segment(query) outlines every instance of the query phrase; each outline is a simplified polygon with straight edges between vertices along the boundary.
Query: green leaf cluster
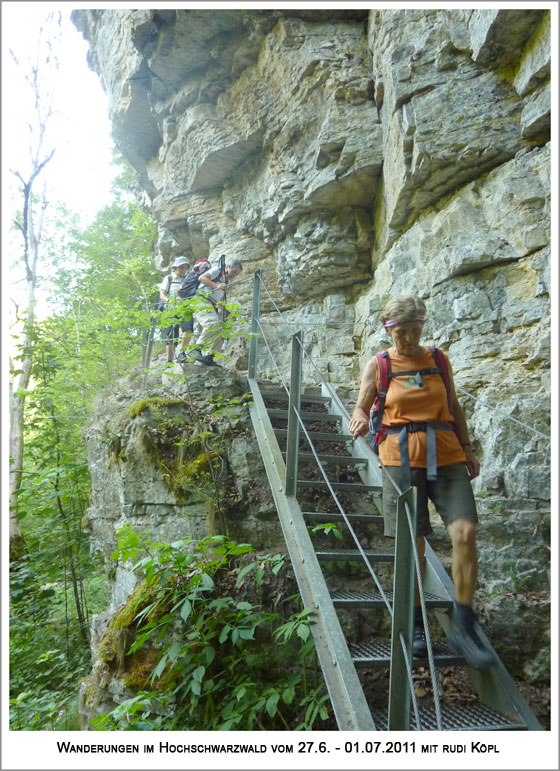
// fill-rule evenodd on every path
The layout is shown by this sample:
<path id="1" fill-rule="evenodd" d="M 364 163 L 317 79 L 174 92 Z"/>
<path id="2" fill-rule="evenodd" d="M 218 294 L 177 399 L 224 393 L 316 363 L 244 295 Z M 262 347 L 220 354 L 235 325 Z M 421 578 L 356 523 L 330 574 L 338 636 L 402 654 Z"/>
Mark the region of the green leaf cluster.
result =
<path id="1" fill-rule="evenodd" d="M 138 601 L 137 612 L 131 624 L 135 637 L 126 655 L 132 659 L 142 650 L 159 649 L 158 660 L 144 686 L 136 696 L 92 721 L 92 727 L 101 730 L 310 730 L 329 718 L 328 696 L 318 670 L 311 633 L 312 611 L 306 608 L 282 620 L 281 613 L 223 593 L 223 579 L 235 575 L 235 586 L 239 587 L 252 574 L 259 586 L 266 570 L 278 575 L 286 563 L 284 555 L 264 555 L 244 565 L 240 563 L 255 550 L 248 544 L 239 544 L 221 535 L 197 540 L 187 539 L 168 544 L 154 542 L 148 533 L 127 526 L 119 532 L 119 544 L 114 558 L 123 562 L 132 561 L 134 570 L 140 574 L 151 589 L 150 602 Z"/>

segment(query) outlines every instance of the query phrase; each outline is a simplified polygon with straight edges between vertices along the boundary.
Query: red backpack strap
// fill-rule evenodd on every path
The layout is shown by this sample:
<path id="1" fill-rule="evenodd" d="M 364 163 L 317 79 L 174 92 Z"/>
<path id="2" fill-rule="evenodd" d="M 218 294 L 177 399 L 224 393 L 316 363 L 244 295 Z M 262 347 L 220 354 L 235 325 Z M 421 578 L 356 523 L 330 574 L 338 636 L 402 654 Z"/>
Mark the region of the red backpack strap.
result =
<path id="1" fill-rule="evenodd" d="M 438 348 L 430 346 L 427 346 L 433 357 L 436 365 L 441 371 L 441 377 L 445 387 L 448 394 L 449 392 L 449 375 L 446 360 L 442 350 Z"/>
<path id="2" fill-rule="evenodd" d="M 387 392 L 390 384 L 391 374 L 391 365 L 388 351 L 384 350 L 376 353 L 375 357 L 377 361 L 379 372 L 379 391 L 370 413 L 370 427 L 372 434 L 377 435 L 381 431 L 382 425 L 382 420 Z"/>
<path id="3" fill-rule="evenodd" d="M 390 382 L 391 376 L 391 364 L 389 354 L 387 350 L 386 350 L 375 353 L 379 370 L 379 398 L 385 399 Z"/>

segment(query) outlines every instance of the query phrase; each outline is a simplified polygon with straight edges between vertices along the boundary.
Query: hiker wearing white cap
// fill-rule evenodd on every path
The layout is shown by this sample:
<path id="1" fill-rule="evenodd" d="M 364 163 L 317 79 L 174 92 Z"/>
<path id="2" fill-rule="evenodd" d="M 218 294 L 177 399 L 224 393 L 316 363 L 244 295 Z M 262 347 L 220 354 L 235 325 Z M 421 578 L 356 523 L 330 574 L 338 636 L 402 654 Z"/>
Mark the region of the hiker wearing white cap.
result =
<path id="1" fill-rule="evenodd" d="M 160 299 L 165 309 L 177 302 L 179 289 L 184 278 L 187 273 L 190 266 L 189 260 L 184 256 L 178 256 L 172 264 L 173 272 L 166 276 L 159 287 L 160 295 Z M 165 339 L 166 345 L 167 363 L 172 364 L 176 346 L 179 336 L 179 326 L 183 333 L 181 349 L 185 348 L 193 332 L 193 318 L 187 319 L 179 315 L 175 319 L 175 323 L 165 329 Z"/>

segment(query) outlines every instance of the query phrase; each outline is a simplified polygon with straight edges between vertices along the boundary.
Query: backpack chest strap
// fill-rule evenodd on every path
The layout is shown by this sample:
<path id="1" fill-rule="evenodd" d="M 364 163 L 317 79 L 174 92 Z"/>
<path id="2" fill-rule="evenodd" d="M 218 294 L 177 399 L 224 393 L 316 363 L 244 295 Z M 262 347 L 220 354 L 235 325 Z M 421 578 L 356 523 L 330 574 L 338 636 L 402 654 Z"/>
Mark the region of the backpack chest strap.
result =
<path id="1" fill-rule="evenodd" d="M 399 446 L 401 465 L 401 477 L 403 485 L 403 492 L 409 489 L 411 485 L 411 479 L 410 462 L 408 448 L 408 434 L 422 431 L 426 432 L 427 444 L 427 481 L 433 481 L 437 479 L 436 430 L 454 431 L 453 424 L 449 422 L 435 421 L 428 422 L 412 422 L 397 426 L 389 426 L 386 430 L 387 434 L 399 434 Z"/>
<path id="2" fill-rule="evenodd" d="M 401 371 L 391 371 L 389 374 L 389 379 L 397 377 L 405 377 L 403 376 L 415 377 L 418 387 L 420 388 L 424 387 L 424 382 L 421 376 L 437 374 L 442 375 L 442 370 L 438 366 L 433 368 L 426 368 L 417 370 Z"/>

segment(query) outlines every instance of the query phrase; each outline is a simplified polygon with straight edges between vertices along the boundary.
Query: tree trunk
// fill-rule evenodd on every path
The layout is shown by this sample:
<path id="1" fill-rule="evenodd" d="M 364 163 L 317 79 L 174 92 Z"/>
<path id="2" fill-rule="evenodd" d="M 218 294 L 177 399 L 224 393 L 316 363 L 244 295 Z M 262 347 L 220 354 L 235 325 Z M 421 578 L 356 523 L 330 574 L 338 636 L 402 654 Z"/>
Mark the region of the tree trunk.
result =
<path id="1" fill-rule="evenodd" d="M 10 426 L 9 453 L 10 451 L 9 498 L 9 544 L 10 550 L 9 557 L 11 561 L 20 559 L 27 552 L 24 538 L 19 523 L 17 498 L 21 482 L 21 477 L 23 462 L 23 414 L 24 400 L 14 394 L 13 385 L 14 377 L 10 374 L 9 389 Z M 13 370 L 13 365 L 10 357 L 10 370 Z"/>
<path id="2" fill-rule="evenodd" d="M 19 513 L 18 498 L 23 471 L 24 433 L 24 414 L 26 393 L 30 382 L 33 360 L 32 356 L 33 336 L 35 321 L 35 299 L 36 275 L 45 206 L 44 193 L 41 195 L 39 220 L 35 228 L 33 213 L 32 186 L 35 179 L 45 165 L 52 157 L 54 150 L 46 160 L 37 166 L 29 182 L 24 182 L 22 178 L 24 199 L 22 234 L 24 239 L 24 254 L 27 289 L 26 308 L 24 312 L 22 344 L 22 359 L 17 376 L 10 374 L 9 394 L 10 406 L 10 440 L 9 444 L 10 460 L 9 538 L 10 560 L 20 559 L 27 551 L 26 544 L 19 523 Z M 10 359 L 10 371 L 15 371 Z"/>

